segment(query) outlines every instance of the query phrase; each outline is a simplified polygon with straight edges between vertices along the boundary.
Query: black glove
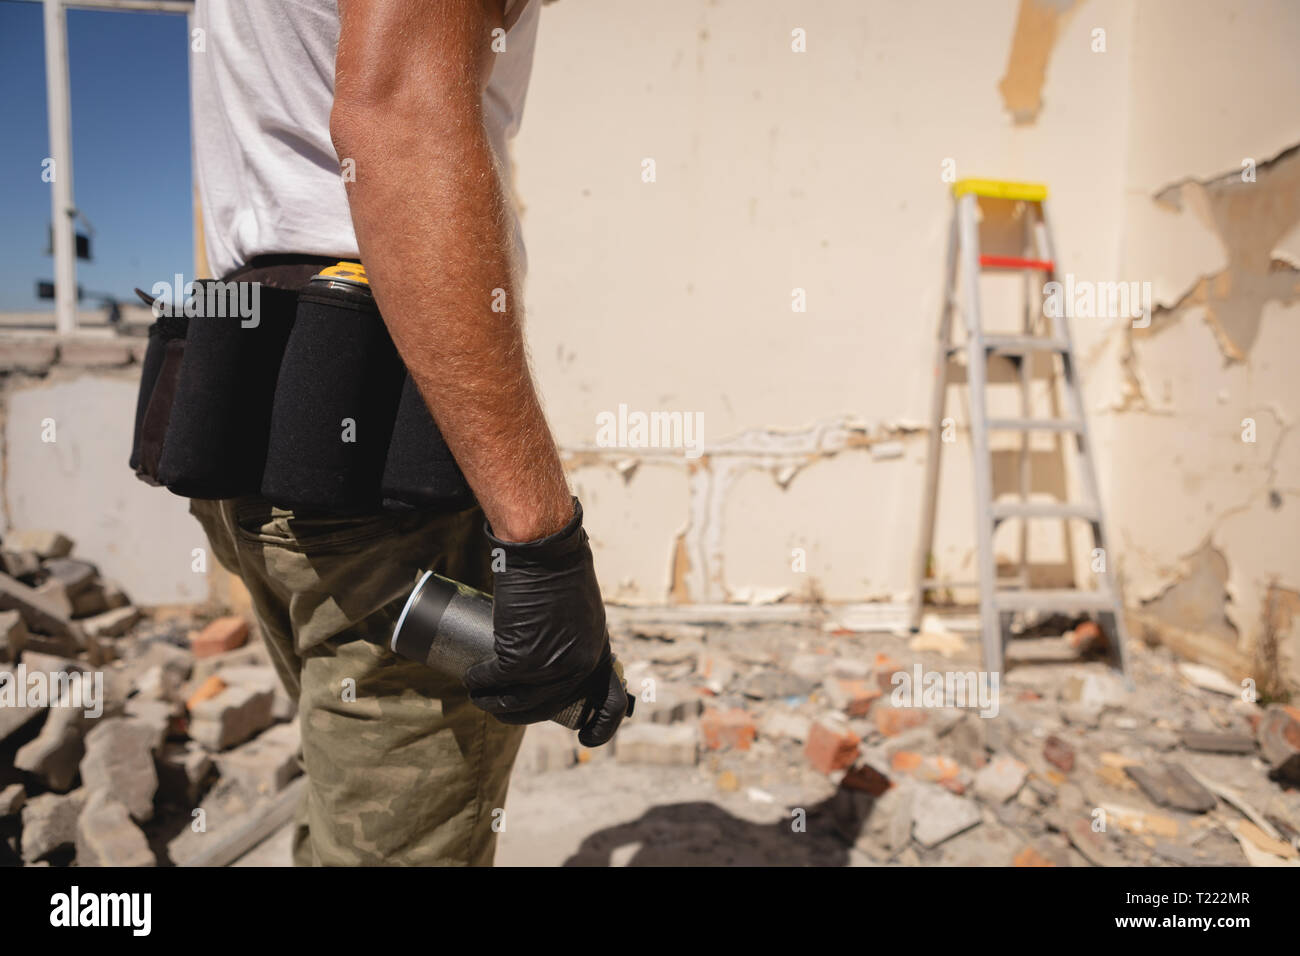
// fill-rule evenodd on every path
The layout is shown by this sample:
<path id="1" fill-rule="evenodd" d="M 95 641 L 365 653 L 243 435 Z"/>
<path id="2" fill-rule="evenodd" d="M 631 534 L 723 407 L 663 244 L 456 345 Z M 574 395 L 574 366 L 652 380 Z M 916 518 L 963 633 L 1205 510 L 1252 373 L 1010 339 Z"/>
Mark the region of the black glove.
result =
<path id="1" fill-rule="evenodd" d="M 597 746 L 610 740 L 625 714 L 627 699 L 622 683 L 614 671 L 603 606 L 596 578 L 588 538 L 582 527 L 582 507 L 574 497 L 574 517 L 563 530 L 532 542 L 514 543 L 499 540 L 484 526 L 490 542 L 504 553 L 504 569 L 496 572 L 493 601 L 495 657 L 471 666 L 463 677 L 473 703 L 507 724 L 526 724 L 547 720 L 578 698 L 595 700 L 604 687 L 605 699 L 579 731 L 579 741 L 585 746 Z"/>

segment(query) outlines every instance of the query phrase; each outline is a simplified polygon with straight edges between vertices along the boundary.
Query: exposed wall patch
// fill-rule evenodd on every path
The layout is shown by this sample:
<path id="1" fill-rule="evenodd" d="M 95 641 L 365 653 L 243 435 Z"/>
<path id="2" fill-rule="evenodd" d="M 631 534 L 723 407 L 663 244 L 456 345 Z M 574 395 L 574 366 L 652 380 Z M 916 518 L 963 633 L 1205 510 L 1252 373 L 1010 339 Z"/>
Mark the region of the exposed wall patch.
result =
<path id="1" fill-rule="evenodd" d="M 1149 329 L 1132 329 L 1132 336 L 1156 335 L 1181 319 L 1186 310 L 1204 306 L 1206 320 L 1227 363 L 1245 361 L 1257 339 L 1264 305 L 1272 300 L 1287 306 L 1300 300 L 1300 272 L 1288 257 L 1274 255 L 1274 247 L 1300 225 L 1300 145 L 1294 145 L 1271 159 L 1256 165 L 1254 182 L 1244 180 L 1241 169 L 1205 180 L 1183 180 L 1161 189 L 1154 197 L 1156 203 L 1175 212 L 1187 208 L 1221 240 L 1228 264 L 1216 274 L 1202 277 L 1170 307 L 1156 307 Z"/>
<path id="2" fill-rule="evenodd" d="M 1082 4 L 1082 0 L 1021 0 L 1010 50 L 1006 71 L 998 87 L 1005 106 L 1016 125 L 1034 124 L 1042 107 L 1042 91 L 1048 66 L 1063 23 L 1073 9 Z"/>

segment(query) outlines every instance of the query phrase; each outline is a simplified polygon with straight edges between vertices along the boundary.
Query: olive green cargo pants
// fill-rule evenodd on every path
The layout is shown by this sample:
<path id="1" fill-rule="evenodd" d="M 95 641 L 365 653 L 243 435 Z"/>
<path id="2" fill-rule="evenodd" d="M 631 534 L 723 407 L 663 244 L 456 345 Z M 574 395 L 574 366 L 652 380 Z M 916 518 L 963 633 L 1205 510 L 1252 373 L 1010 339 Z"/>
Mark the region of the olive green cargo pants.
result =
<path id="1" fill-rule="evenodd" d="M 221 501 L 192 500 L 191 511 L 203 525 L 217 559 L 245 582 L 276 670 L 298 707 L 307 789 L 294 840 L 294 860 L 297 865 L 491 865 L 511 771 L 524 728 L 507 726 L 472 705 L 462 684 L 397 656 L 363 638 L 389 634 L 419 573 L 427 568 L 485 591 L 491 591 L 490 553 L 479 508 L 453 513 L 406 512 L 360 517 L 301 517 L 254 496 Z"/>

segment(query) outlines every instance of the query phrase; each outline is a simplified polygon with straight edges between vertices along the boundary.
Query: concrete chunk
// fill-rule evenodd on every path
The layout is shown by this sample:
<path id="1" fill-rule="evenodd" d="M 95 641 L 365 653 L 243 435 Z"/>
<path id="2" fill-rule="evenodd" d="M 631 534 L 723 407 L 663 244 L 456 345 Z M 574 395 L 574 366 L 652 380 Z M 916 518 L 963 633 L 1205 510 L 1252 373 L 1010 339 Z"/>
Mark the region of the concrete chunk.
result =
<path id="1" fill-rule="evenodd" d="M 17 662 L 26 645 L 28 637 L 28 631 L 20 613 L 15 610 L 0 611 L 0 662 L 12 663 Z"/>
<path id="2" fill-rule="evenodd" d="M 273 718 L 277 721 L 289 721 L 295 716 L 297 708 L 272 666 L 266 665 L 235 665 L 222 668 L 218 673 L 219 678 L 227 685 L 245 685 L 271 691 L 275 696 L 273 708 Z"/>
<path id="3" fill-rule="evenodd" d="M 130 605 L 110 610 L 86 619 L 80 622 L 87 636 L 93 638 L 118 637 L 126 634 L 141 617 L 141 611 Z"/>
<path id="4" fill-rule="evenodd" d="M 126 715 L 149 727 L 153 733 L 152 752 L 158 753 L 184 713 L 184 708 L 178 703 L 141 697 L 134 697 L 127 700 L 125 707 Z"/>
<path id="5" fill-rule="evenodd" d="M 694 766 L 697 761 L 697 733 L 695 728 L 688 724 L 664 724 L 642 723 L 622 726 L 614 739 L 616 760 L 621 763 L 661 765 Z"/>
<path id="6" fill-rule="evenodd" d="M 256 666 L 269 665 L 269 657 L 264 645 L 260 641 L 228 652 L 194 660 L 191 680 L 197 684 L 229 667 L 252 665 Z"/>
<path id="7" fill-rule="evenodd" d="M 58 637 L 71 637 L 84 647 L 84 635 L 55 604 L 25 584 L 6 574 L 0 573 L 0 610 L 18 610 L 31 630 Z"/>
<path id="8" fill-rule="evenodd" d="M 16 814 L 21 810 L 26 801 L 26 794 L 24 786 L 20 783 L 13 783 L 0 790 L 0 818 Z"/>
<path id="9" fill-rule="evenodd" d="M 41 569 L 40 557 L 32 550 L 13 550 L 5 549 L 0 551 L 0 570 L 15 578 L 24 579 L 31 579 L 39 573 Z"/>
<path id="10" fill-rule="evenodd" d="M 1143 791 L 1157 805 L 1198 813 L 1203 813 L 1213 809 L 1217 803 L 1216 798 L 1190 775 L 1185 768 L 1175 764 L 1157 764 L 1151 767 L 1137 766 L 1125 766 L 1124 771 Z"/>
<path id="11" fill-rule="evenodd" d="M 913 837 L 926 848 L 932 848 L 980 823 L 981 815 L 978 806 L 972 801 L 955 795 L 940 787 L 926 785 L 918 789 L 913 805 Z"/>
<path id="12" fill-rule="evenodd" d="M 54 581 L 61 585 L 70 598 L 94 585 L 99 576 L 98 568 L 90 562 L 67 557 L 62 557 L 45 561 L 43 567 L 49 575 L 49 580 Z"/>
<path id="13" fill-rule="evenodd" d="M 272 795 L 280 792 L 293 779 L 302 772 L 298 757 L 301 740 L 298 725 L 291 723 L 274 726 L 251 741 L 215 757 L 215 761 L 223 779 L 236 781 L 248 793 L 255 796 Z"/>
<path id="14" fill-rule="evenodd" d="M 97 791 L 90 796 L 78 819 L 76 839 L 77 866 L 102 866 L 125 867 L 154 866 L 156 861 L 144 833 L 135 825 L 126 806 L 105 791 Z"/>
<path id="15" fill-rule="evenodd" d="M 1025 782 L 1027 774 L 1027 767 L 1019 761 L 1006 755 L 993 760 L 975 774 L 974 787 L 976 795 L 990 804 L 997 805 L 1004 803 L 1016 796 Z"/>
<path id="16" fill-rule="evenodd" d="M 190 737 L 212 750 L 221 751 L 249 739 L 273 722 L 274 691 L 247 685 L 230 686 L 214 697 L 196 704 L 191 711 Z"/>
<path id="17" fill-rule="evenodd" d="M 43 794 L 28 801 L 22 810 L 22 826 L 21 851 L 24 862 L 32 863 L 64 847 L 75 844 L 78 818 L 89 796 L 88 791 L 84 787 L 67 794 Z"/>
<path id="18" fill-rule="evenodd" d="M 111 718 L 103 721 L 86 735 L 86 754 L 81 763 L 82 781 L 88 791 L 105 790 L 124 803 L 135 819 L 145 822 L 153 817 L 153 801 L 159 784 L 153 758 L 153 750 L 157 732 L 150 726 L 133 718 Z"/>
<path id="19" fill-rule="evenodd" d="M 94 721 L 81 706 L 73 706 L 65 691 L 56 706 L 48 707 L 48 716 L 38 736 L 20 748 L 14 758 L 14 767 L 39 776 L 52 790 L 63 792 L 70 789 L 76 777 L 84 752 L 84 738 Z"/>
<path id="20" fill-rule="evenodd" d="M 5 539 L 7 544 L 13 548 L 33 551 L 43 560 L 63 558 L 70 554 L 74 545 L 73 541 L 65 535 L 57 531 L 37 529 L 24 529 L 7 532 Z"/>
<path id="21" fill-rule="evenodd" d="M 515 764 L 517 774 L 536 774 L 572 767 L 577 761 L 577 747 L 575 734 L 563 727 L 550 721 L 528 725 Z M 621 728 L 619 734 L 631 727 L 630 722 Z"/>

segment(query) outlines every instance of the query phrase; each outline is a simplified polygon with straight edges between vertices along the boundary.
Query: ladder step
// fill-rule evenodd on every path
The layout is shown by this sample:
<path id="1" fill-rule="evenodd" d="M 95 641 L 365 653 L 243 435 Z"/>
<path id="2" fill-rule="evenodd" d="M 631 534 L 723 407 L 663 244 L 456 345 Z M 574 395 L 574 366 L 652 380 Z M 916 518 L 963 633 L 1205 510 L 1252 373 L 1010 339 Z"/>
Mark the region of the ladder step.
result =
<path id="1" fill-rule="evenodd" d="M 1013 354 L 1021 354 L 1037 351 L 1063 353 L 1069 351 L 1069 345 L 1065 340 L 1048 337 L 1008 334 L 985 335 L 984 340 L 985 348 L 990 351 Z"/>
<path id="2" fill-rule="evenodd" d="M 1061 612 L 1095 610 L 1113 610 L 1117 607 L 1115 598 L 1110 592 L 1097 590 L 999 590 L 994 593 L 994 603 L 999 611 L 1057 611 Z"/>
<path id="3" fill-rule="evenodd" d="M 996 334 L 983 336 L 984 347 L 987 352 L 1003 355 L 1023 355 L 1035 352 L 1065 353 L 1069 352 L 1069 344 L 1063 340 L 1048 337 L 1006 334 Z M 949 354 L 957 354 L 964 353 L 968 347 L 965 343 L 949 345 Z"/>
<path id="4" fill-rule="evenodd" d="M 1078 518 L 1094 522 L 1100 520 L 1099 510 L 1091 505 L 1053 502 L 996 502 L 992 508 L 992 515 L 995 521 L 999 521 L 1011 518 Z"/>
<path id="5" fill-rule="evenodd" d="M 1081 423 L 1075 420 L 1065 419 L 1045 419 L 1005 418 L 1003 419 L 989 419 L 987 424 L 990 430 L 1041 431 L 1073 432 L 1080 433 L 1084 430 Z"/>

